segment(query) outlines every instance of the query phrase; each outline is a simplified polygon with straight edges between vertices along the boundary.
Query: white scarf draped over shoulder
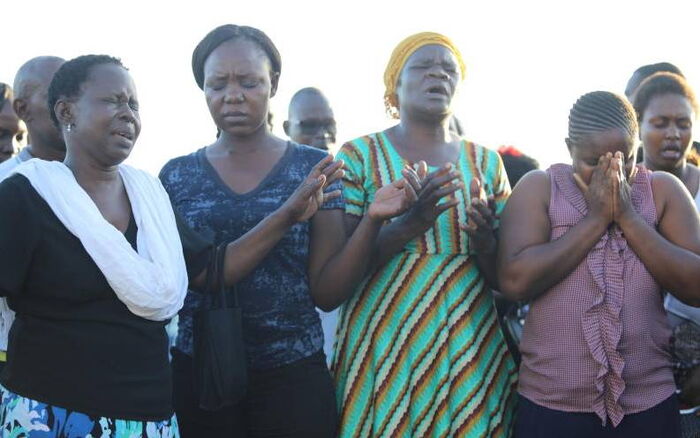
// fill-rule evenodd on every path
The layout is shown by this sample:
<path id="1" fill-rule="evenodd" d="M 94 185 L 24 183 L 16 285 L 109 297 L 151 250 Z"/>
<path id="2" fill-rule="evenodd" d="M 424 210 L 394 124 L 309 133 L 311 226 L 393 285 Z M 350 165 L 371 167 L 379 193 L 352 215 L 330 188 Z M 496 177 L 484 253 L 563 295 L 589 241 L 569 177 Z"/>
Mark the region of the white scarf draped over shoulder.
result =
<path id="1" fill-rule="evenodd" d="M 32 159 L 15 168 L 16 172 L 24 175 L 66 228 L 81 241 L 82 245 L 101 271 L 118 298 L 135 315 L 152 321 L 163 321 L 173 317 L 182 307 L 187 290 L 188 280 L 181 241 L 169 197 L 158 179 L 145 172 L 126 165 L 119 165 L 119 172 L 125 186 L 137 227 L 137 252 L 122 233 L 105 220 L 94 202 L 76 180 L 71 170 L 62 163 Z"/>

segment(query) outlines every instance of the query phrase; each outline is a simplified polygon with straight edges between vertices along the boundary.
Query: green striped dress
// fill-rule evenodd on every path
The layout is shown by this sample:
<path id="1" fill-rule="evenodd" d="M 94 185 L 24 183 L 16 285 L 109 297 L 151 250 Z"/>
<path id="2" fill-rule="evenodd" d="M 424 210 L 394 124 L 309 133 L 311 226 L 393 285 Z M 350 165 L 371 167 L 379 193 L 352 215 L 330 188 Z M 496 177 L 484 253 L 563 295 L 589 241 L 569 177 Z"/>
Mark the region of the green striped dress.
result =
<path id="1" fill-rule="evenodd" d="M 458 227 L 467 222 L 466 209 L 469 199 L 469 183 L 473 176 L 479 176 L 488 194 L 495 194 L 499 214 L 511 190 L 498 153 L 464 140 L 456 168 L 463 173 L 465 188 L 457 193 L 459 205 L 440 216 L 431 230 L 410 242 L 386 264 L 366 277 L 354 295 L 341 309 L 333 365 L 341 419 L 339 437 L 505 437 L 510 435 L 516 398 L 516 368 L 508 352 L 497 319 L 492 296 L 470 254 L 467 234 Z M 362 217 L 372 200 L 377 189 L 401 177 L 401 170 L 407 162 L 398 154 L 384 132 L 356 139 L 344 145 L 338 155 L 346 164 L 344 187 L 347 214 Z"/>

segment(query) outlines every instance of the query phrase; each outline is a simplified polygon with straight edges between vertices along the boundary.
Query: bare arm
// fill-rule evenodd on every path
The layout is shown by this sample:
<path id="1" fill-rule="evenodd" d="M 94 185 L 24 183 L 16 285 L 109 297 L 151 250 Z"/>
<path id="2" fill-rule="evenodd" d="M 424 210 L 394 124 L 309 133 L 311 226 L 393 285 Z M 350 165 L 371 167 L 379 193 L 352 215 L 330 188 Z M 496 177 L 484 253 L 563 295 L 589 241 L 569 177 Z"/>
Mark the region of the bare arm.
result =
<path id="1" fill-rule="evenodd" d="M 506 297 L 516 300 L 525 300 L 533 298 L 546 291 L 570 274 L 581 262 L 606 231 L 610 219 L 589 208 L 589 214 L 558 239 L 550 242 L 551 228 L 548 212 L 550 192 L 550 183 L 548 175 L 541 171 L 533 171 L 523 177 L 509 199 L 501 218 L 498 261 L 498 273 L 501 291 Z"/>
<path id="2" fill-rule="evenodd" d="M 333 161 L 333 157 L 329 155 L 318 163 L 311 171 L 306 179 L 280 208 L 264 219 L 252 229 L 236 240 L 227 244 L 224 260 L 224 281 L 227 286 L 231 286 L 250 273 L 267 255 L 295 223 L 307 220 L 315 214 L 319 207 L 327 200 L 340 196 L 338 191 L 323 194 L 323 190 L 332 182 L 342 177 L 342 161 Z M 190 286 L 194 289 L 205 288 L 206 270 L 190 281 Z"/>
<path id="3" fill-rule="evenodd" d="M 403 212 L 417 197 L 411 185 L 402 179 L 378 190 L 368 211 L 358 223 L 351 235 L 346 238 L 344 219 L 345 214 L 340 210 L 322 211 L 316 214 L 312 222 L 309 274 L 312 297 L 319 308 L 329 311 L 339 306 L 348 299 L 365 276 L 370 265 L 371 254 L 375 246 L 375 242 L 385 220 Z M 404 175 L 409 173 L 405 170 Z"/>
<path id="4" fill-rule="evenodd" d="M 700 221 L 693 201 L 681 181 L 669 174 L 662 172 L 655 172 L 652 181 L 652 188 L 659 213 L 658 232 L 646 223 L 633 209 L 629 209 L 616 220 L 623 232 L 629 244 L 651 274 L 663 288 L 688 305 L 700 307 L 700 237 Z"/>

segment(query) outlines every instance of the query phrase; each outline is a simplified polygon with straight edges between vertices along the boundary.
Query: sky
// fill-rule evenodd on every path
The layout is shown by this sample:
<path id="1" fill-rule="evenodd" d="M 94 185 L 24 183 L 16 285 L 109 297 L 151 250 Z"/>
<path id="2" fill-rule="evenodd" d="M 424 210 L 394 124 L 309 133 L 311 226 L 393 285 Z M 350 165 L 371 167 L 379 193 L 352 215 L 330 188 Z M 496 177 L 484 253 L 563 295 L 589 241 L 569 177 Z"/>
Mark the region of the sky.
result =
<path id="1" fill-rule="evenodd" d="M 275 133 L 283 137 L 282 123 L 286 118 L 289 99 L 300 87 L 317 86 L 328 95 L 337 118 L 339 143 L 386 128 L 395 123 L 384 114 L 382 74 L 394 46 L 406 36 L 422 31 L 436 31 L 451 37 L 462 52 L 468 71 L 454 102 L 454 112 L 465 127 L 467 138 L 490 148 L 512 144 L 540 161 L 542 167 L 570 160 L 564 143 L 569 109 L 580 95 L 597 89 L 622 93 L 629 77 L 639 65 L 662 61 L 670 61 L 681 68 L 692 85 L 700 83 L 700 57 L 697 52 L 698 21 L 692 1 L 600 0 L 546 2 L 542 1 L 354 0 L 221 1 L 159 2 L 124 0 L 116 3 L 71 0 L 55 1 L 35 0 L 3 5 L 1 32 L 0 81 L 12 83 L 17 68 L 26 60 L 37 55 L 55 55 L 68 59 L 93 52 L 120 57 L 135 79 L 143 128 L 128 163 L 156 174 L 168 159 L 189 153 L 213 142 L 216 134 L 201 91 L 196 87 L 190 63 L 193 48 L 213 27 L 228 23 L 252 25 L 268 33 L 282 54 L 282 72 L 278 92 L 272 102 Z"/>

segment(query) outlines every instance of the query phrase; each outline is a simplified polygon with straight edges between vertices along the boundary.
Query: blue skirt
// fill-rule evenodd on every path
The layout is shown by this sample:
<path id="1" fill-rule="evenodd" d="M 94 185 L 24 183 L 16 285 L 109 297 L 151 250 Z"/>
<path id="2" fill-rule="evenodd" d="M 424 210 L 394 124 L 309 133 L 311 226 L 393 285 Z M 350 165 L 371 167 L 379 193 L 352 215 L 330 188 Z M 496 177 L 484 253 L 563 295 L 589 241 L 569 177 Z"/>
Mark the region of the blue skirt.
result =
<path id="1" fill-rule="evenodd" d="M 566 412 L 550 409 L 536 404 L 521 395 L 519 399 L 514 438 L 674 438 L 680 438 L 680 416 L 679 407 L 676 396 L 672 396 L 650 409 L 634 414 L 626 415 L 617 427 L 613 427 L 609 421 L 602 427 L 600 417 L 593 413 L 584 413 Z"/>
<path id="2" fill-rule="evenodd" d="M 168 420 L 156 422 L 117 419 L 105 417 L 94 417 L 78 412 L 40 402 L 21 396 L 10 391 L 0 385 L 0 437 L 45 438 L 81 438 L 85 437 L 102 438 L 115 438 L 119 437 L 140 438 L 179 438 L 179 432 L 175 414 Z"/>

